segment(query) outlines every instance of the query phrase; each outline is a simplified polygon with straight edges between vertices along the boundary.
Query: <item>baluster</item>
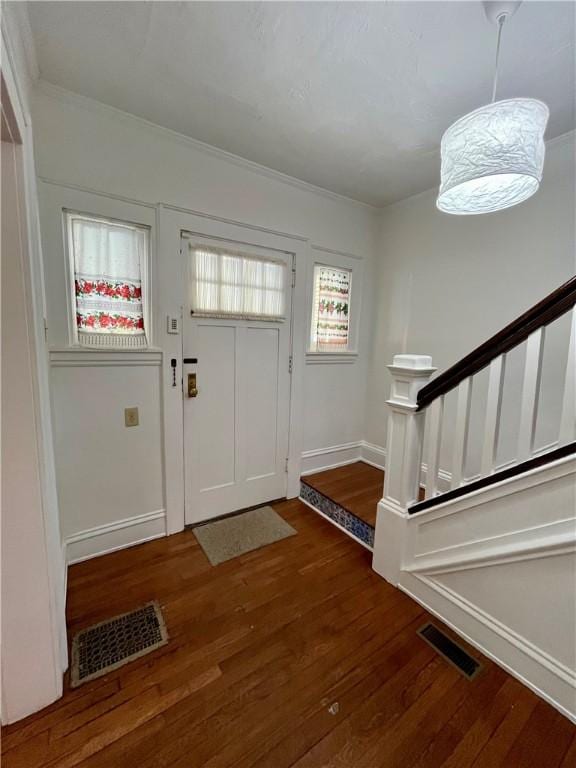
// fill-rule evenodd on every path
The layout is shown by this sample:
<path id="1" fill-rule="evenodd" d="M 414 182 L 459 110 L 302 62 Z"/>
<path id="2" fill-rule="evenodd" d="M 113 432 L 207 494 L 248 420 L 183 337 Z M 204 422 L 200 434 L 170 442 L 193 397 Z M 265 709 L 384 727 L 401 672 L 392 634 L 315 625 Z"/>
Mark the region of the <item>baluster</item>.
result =
<path id="1" fill-rule="evenodd" d="M 504 354 L 490 362 L 490 367 L 488 391 L 481 465 L 481 473 L 483 476 L 493 473 L 497 446 L 500 423 L 502 396 L 505 371 L 506 355 Z"/>
<path id="2" fill-rule="evenodd" d="M 456 488 L 461 485 L 464 475 L 469 428 L 471 400 L 473 387 L 473 379 L 470 377 L 461 382 L 458 387 L 457 406 L 453 451 L 452 472 L 451 487 Z"/>
<path id="3" fill-rule="evenodd" d="M 433 401 L 430 407 L 431 414 L 430 415 L 429 452 L 427 466 L 427 473 L 425 494 L 425 498 L 435 496 L 437 491 L 440 451 L 444 404 L 444 394 Z"/>
<path id="4" fill-rule="evenodd" d="M 573 308 L 571 314 L 570 336 L 566 369 L 559 436 L 559 445 L 563 445 L 575 439 L 576 435 L 576 308 Z"/>
<path id="5" fill-rule="evenodd" d="M 517 458 L 518 462 L 529 459 L 532 454 L 541 378 L 542 362 L 545 335 L 544 328 L 540 328 L 528 336 L 521 403 L 521 411 Z"/>

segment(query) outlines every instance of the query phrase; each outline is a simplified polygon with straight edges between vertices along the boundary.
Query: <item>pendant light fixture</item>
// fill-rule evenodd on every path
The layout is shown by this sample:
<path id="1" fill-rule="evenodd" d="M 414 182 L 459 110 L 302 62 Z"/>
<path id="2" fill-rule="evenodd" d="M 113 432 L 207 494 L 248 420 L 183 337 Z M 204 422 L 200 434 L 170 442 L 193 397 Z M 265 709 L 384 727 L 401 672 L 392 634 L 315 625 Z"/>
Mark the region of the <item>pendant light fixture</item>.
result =
<path id="1" fill-rule="evenodd" d="M 508 208 L 525 200 L 536 192 L 541 181 L 545 155 L 544 134 L 549 114 L 548 107 L 541 101 L 528 98 L 518 98 L 496 101 L 500 47 L 504 23 L 515 13 L 521 2 L 483 2 L 487 17 L 498 25 L 495 69 L 491 103 L 465 115 L 448 128 L 441 141 L 441 184 L 436 206 L 443 212 L 460 215 L 481 214 Z"/>

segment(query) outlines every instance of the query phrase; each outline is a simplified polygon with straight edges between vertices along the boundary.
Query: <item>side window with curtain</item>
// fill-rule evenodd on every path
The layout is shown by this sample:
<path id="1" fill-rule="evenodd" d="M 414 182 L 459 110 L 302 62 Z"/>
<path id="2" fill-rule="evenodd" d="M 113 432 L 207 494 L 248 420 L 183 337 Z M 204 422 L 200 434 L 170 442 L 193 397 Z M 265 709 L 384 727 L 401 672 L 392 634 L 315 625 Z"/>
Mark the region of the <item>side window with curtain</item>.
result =
<path id="1" fill-rule="evenodd" d="M 283 261 L 225 249 L 216 248 L 190 243 L 191 275 L 190 298 L 193 316 L 230 317 L 242 319 L 254 319 L 283 320 L 285 316 L 286 288 L 286 266 Z"/>
<path id="2" fill-rule="evenodd" d="M 310 352 L 330 353 L 347 352 L 349 348 L 350 308 L 350 298 L 352 274 L 351 270 L 331 267 L 318 264 L 314 265 L 314 279 L 310 341 Z"/>
<path id="3" fill-rule="evenodd" d="M 83 347 L 101 347 L 139 348 L 147 346 L 146 327 L 146 282 L 149 242 L 149 230 L 145 227 L 83 214 L 66 212 L 66 223 L 73 288 L 75 341 Z"/>

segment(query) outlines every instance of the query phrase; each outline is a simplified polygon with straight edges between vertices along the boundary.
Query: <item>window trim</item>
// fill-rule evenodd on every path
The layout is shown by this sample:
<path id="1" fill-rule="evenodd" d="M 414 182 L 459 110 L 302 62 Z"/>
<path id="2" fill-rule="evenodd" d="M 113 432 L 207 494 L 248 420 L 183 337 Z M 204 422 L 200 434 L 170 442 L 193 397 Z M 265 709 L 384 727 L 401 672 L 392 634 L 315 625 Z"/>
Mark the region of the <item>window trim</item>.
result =
<path id="1" fill-rule="evenodd" d="M 326 263 L 314 262 L 312 269 L 312 295 L 311 310 L 309 318 L 309 329 L 307 349 L 307 355 L 324 356 L 345 356 L 350 354 L 351 350 L 352 300 L 353 282 L 353 271 L 351 267 L 335 266 Z M 318 269 L 326 269 L 349 273 L 348 308 L 348 318 L 347 341 L 346 348 L 339 350 L 320 350 L 312 348 L 312 329 L 316 310 L 314 297 L 315 297 L 316 273 Z"/>
<path id="2" fill-rule="evenodd" d="M 151 284 L 152 250 L 154 239 L 153 225 L 106 213 L 81 210 L 76 207 L 69 207 L 63 206 L 61 210 L 62 220 L 62 234 L 65 257 L 67 290 L 68 342 L 71 349 L 76 350 L 98 352 L 108 352 L 118 350 L 131 354 L 155 349 L 152 340 L 152 320 L 153 310 Z M 73 250 L 71 246 L 71 229 L 68 225 L 70 217 L 77 216 L 98 221 L 109 222 L 130 228 L 136 228 L 147 232 L 147 245 L 145 258 L 140 260 L 140 272 L 142 291 L 142 310 L 144 323 L 145 345 L 124 348 L 117 344 L 85 345 L 80 342 L 76 318 L 75 264 Z"/>
<path id="3" fill-rule="evenodd" d="M 310 245 L 310 258 L 307 273 L 307 330 L 305 359 L 306 365 L 317 364 L 354 364 L 359 358 L 358 346 L 361 317 L 363 289 L 363 272 L 364 268 L 363 257 L 352 254 L 339 252 L 315 245 Z M 335 269 L 345 270 L 351 273 L 350 283 L 349 308 L 348 348 L 344 351 L 317 351 L 311 348 L 311 331 L 314 306 L 314 275 L 316 266 L 322 266 Z"/>

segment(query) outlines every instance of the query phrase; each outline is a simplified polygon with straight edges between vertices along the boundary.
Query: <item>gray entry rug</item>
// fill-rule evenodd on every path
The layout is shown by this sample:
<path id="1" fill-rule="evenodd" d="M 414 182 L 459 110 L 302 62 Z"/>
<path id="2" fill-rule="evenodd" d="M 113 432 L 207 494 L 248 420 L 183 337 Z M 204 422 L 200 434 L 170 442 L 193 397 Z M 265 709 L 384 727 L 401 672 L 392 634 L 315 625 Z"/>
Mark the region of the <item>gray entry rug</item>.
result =
<path id="1" fill-rule="evenodd" d="M 265 506 L 197 527 L 192 531 L 213 567 L 221 563 L 280 540 L 297 534 L 296 530 L 282 519 L 271 506 Z"/>

